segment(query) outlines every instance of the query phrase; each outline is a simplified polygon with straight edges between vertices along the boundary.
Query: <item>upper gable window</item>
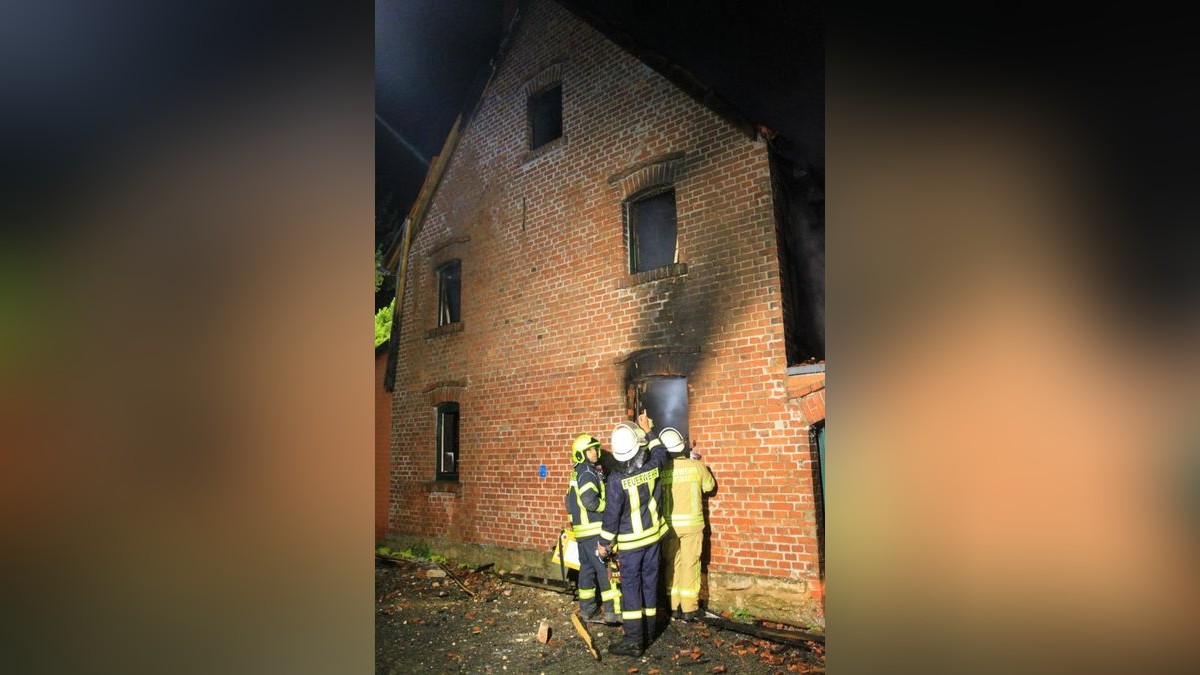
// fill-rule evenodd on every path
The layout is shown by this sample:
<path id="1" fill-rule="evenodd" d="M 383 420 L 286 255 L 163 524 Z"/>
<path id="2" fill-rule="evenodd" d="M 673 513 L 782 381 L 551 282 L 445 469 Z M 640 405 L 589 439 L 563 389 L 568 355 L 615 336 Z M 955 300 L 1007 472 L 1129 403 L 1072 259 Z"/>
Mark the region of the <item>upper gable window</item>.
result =
<path id="1" fill-rule="evenodd" d="M 542 90 L 530 97 L 528 105 L 530 133 L 530 149 L 536 149 L 562 136 L 562 88 L 560 83 Z"/>
<path id="2" fill-rule="evenodd" d="M 677 263 L 676 252 L 677 237 L 675 189 L 669 189 L 630 200 L 626 206 L 629 241 L 630 272 L 635 274 Z"/>
<path id="3" fill-rule="evenodd" d="M 461 320 L 461 260 L 452 260 L 437 268 L 439 294 L 438 299 L 438 327 L 460 322 Z"/>

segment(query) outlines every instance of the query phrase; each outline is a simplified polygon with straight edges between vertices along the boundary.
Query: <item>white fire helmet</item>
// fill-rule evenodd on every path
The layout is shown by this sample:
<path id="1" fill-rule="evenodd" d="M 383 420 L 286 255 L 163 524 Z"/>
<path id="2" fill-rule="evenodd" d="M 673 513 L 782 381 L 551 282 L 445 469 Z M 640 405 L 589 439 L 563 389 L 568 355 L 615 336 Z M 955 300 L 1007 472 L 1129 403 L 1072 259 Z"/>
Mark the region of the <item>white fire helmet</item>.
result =
<path id="1" fill-rule="evenodd" d="M 666 427 L 659 433 L 658 438 L 662 442 L 669 453 L 674 454 L 682 453 L 685 448 L 684 440 L 680 432 L 674 428 Z"/>
<path id="2" fill-rule="evenodd" d="M 614 458 L 619 461 L 626 461 L 633 458 L 641 447 L 646 444 L 646 434 L 639 426 L 632 422 L 625 421 L 617 424 L 612 433 L 611 448 Z"/>

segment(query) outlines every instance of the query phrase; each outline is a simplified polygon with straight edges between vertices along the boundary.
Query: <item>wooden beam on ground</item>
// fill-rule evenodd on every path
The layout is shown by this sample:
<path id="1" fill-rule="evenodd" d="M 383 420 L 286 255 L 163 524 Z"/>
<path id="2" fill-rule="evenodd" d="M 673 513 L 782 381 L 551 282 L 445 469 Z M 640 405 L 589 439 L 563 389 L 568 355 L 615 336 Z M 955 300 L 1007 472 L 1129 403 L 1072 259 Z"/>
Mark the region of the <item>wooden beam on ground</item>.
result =
<path id="1" fill-rule="evenodd" d="M 476 598 L 476 593 L 466 587 L 464 583 L 455 576 L 445 565 L 438 563 L 438 565 L 447 575 L 453 581 L 465 592 L 473 598 Z"/>
<path id="2" fill-rule="evenodd" d="M 791 631 L 774 629 L 731 621 L 718 617 L 705 616 L 700 619 L 703 623 L 714 627 L 740 633 L 796 647 L 807 648 L 809 642 L 824 644 L 824 635 L 799 631 Z"/>
<path id="3" fill-rule="evenodd" d="M 573 594 L 569 584 L 559 580 L 543 577 L 534 577 L 520 574 L 510 573 L 498 575 L 501 579 L 512 583 L 569 595 Z"/>

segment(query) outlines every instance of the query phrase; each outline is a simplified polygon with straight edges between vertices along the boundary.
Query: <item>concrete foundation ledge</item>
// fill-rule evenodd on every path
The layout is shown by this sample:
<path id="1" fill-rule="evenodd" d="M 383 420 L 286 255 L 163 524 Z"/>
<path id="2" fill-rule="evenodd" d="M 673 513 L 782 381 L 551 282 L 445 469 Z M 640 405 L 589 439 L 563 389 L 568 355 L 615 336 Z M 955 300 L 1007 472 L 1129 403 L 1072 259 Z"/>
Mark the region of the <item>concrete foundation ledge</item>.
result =
<path id="1" fill-rule="evenodd" d="M 396 552 L 411 549 L 415 551 L 428 550 L 459 563 L 474 567 L 490 563 L 494 564 L 497 571 L 513 572 L 527 575 L 554 578 L 561 578 L 560 567 L 550 563 L 551 550 L 542 551 L 505 548 L 490 544 L 464 543 L 442 538 L 390 533 L 384 543 Z"/>
<path id="2" fill-rule="evenodd" d="M 745 616 L 807 628 L 816 632 L 824 632 L 824 586 L 821 580 L 799 580 L 712 571 L 703 575 L 701 597 L 702 605 L 714 612 L 730 611 L 734 616 Z M 561 578 L 560 568 L 550 562 L 550 551 L 511 549 L 489 544 L 464 543 L 445 539 L 390 533 L 385 542 L 393 550 L 428 551 L 472 567 L 493 563 L 496 570 L 556 579 Z"/>
<path id="3" fill-rule="evenodd" d="M 706 573 L 701 595 L 702 601 L 706 599 L 709 610 L 720 613 L 727 610 L 736 615 L 744 614 L 754 618 L 808 628 L 821 633 L 825 628 L 824 613 L 823 584 L 818 580 L 800 580 L 725 573 L 714 571 Z"/>

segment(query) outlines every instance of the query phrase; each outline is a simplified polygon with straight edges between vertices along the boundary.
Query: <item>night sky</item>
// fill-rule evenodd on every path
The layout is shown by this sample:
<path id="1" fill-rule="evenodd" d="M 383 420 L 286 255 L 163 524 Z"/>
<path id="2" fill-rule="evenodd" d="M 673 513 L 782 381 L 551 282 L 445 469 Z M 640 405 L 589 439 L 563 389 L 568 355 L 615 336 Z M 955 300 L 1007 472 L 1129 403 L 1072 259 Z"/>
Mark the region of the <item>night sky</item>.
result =
<path id="1" fill-rule="evenodd" d="M 571 0 L 564 5 L 581 7 L 610 22 L 642 45 L 679 64 L 734 105 L 754 123 L 763 124 L 788 139 L 796 157 L 824 177 L 824 32 L 821 6 L 810 2 L 739 3 L 686 0 L 661 0 L 650 3 L 627 0 Z M 376 122 L 377 197 L 392 196 L 394 208 L 406 213 L 426 172 L 425 161 L 438 152 L 471 87 L 494 54 L 502 36 L 503 0 L 376 0 L 376 112 L 403 140 Z"/>

